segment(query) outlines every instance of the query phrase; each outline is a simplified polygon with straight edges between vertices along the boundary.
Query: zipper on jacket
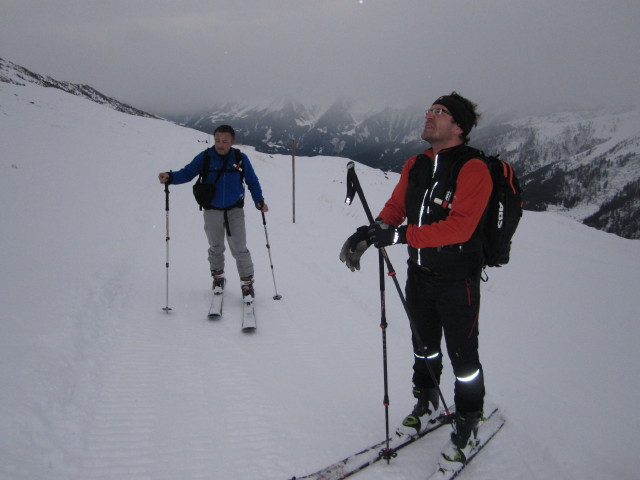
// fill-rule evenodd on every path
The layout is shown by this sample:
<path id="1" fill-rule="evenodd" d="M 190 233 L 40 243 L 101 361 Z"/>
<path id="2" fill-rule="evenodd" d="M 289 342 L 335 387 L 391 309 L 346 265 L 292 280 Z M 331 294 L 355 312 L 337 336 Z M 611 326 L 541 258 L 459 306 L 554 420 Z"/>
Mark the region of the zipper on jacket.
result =
<path id="1" fill-rule="evenodd" d="M 436 186 L 437 182 L 434 184 L 432 183 L 431 188 L 426 189 L 424 194 L 420 210 L 418 221 L 418 227 L 421 227 L 423 223 L 423 216 L 426 205 L 427 214 L 431 213 L 431 209 L 430 205 L 432 196 Z M 438 168 L 438 160 L 439 154 L 436 154 L 434 158 L 434 167 L 432 171 L 432 182 L 436 172 Z M 417 248 L 417 264 L 422 267 L 421 260 L 421 248 Z M 427 195 L 429 195 L 429 199 L 427 201 Z"/>

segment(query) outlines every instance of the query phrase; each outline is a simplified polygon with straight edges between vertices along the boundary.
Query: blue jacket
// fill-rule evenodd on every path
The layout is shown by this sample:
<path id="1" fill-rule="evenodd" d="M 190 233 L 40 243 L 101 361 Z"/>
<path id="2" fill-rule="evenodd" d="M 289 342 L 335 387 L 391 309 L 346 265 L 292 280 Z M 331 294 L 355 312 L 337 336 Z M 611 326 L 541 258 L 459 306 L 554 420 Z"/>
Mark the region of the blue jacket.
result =
<path id="1" fill-rule="evenodd" d="M 216 182 L 216 190 L 211 202 L 211 207 L 218 209 L 223 209 L 232 207 L 242 200 L 244 200 L 245 192 L 241 176 L 241 172 L 236 163 L 236 149 L 232 148 L 226 156 L 220 156 L 214 148 L 209 148 L 209 154 L 210 158 L 209 173 L 206 179 L 206 183 Z M 171 184 L 181 184 L 186 183 L 198 176 L 202 168 L 205 157 L 205 150 L 196 156 L 192 161 L 180 170 L 171 173 Z M 253 168 L 247 156 L 241 152 L 243 160 L 242 170 L 244 171 L 244 178 L 255 204 L 261 203 L 264 201 L 260 184 Z M 227 165 L 225 171 L 221 172 L 224 162 L 228 158 Z"/>

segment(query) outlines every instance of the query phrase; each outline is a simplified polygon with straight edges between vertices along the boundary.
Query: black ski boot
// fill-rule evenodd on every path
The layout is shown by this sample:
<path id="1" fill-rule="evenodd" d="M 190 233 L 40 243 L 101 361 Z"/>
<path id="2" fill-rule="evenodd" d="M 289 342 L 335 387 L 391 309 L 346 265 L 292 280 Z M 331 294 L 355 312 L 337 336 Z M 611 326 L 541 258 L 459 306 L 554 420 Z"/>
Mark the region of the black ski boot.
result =
<path id="1" fill-rule="evenodd" d="M 212 288 L 215 294 L 222 294 L 225 284 L 225 276 L 223 270 L 212 270 L 213 283 Z"/>
<path id="2" fill-rule="evenodd" d="M 402 424 L 396 431 L 396 436 L 401 437 L 408 435 L 415 435 L 425 429 L 438 415 L 439 396 L 437 388 L 428 388 L 422 389 L 414 387 L 413 394 L 417 401 L 411 413 L 403 420 Z"/>
<path id="3" fill-rule="evenodd" d="M 241 285 L 243 300 L 243 302 L 248 304 L 253 302 L 254 298 L 255 298 L 255 294 L 253 286 L 254 281 L 252 275 L 244 277 L 241 277 Z"/>
<path id="4" fill-rule="evenodd" d="M 483 415 L 483 411 L 476 411 L 472 412 L 460 412 L 456 413 L 453 423 L 454 430 L 449 441 L 442 450 L 441 454 L 444 460 L 450 462 L 455 462 L 466 463 L 469 454 L 476 449 L 478 444 L 477 437 L 479 423 L 482 419 Z"/>

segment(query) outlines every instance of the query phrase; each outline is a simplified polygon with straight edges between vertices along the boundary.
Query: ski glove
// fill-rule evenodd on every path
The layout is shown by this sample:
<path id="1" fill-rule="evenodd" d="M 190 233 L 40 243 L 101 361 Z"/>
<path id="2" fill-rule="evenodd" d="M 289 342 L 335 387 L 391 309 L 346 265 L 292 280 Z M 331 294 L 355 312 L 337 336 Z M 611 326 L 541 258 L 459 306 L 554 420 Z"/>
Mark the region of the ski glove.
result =
<path id="1" fill-rule="evenodd" d="M 407 226 L 393 227 L 385 223 L 375 222 L 369 226 L 368 233 L 369 243 L 375 244 L 376 248 L 382 248 L 390 245 L 394 245 L 400 243 L 407 243 L 406 238 L 406 232 Z"/>
<path id="2" fill-rule="evenodd" d="M 357 229 L 355 233 L 348 238 L 343 245 L 339 257 L 352 272 L 360 269 L 360 259 L 363 254 L 371 244 L 368 240 L 368 232 L 369 226 L 363 225 Z"/>
<path id="3" fill-rule="evenodd" d="M 173 175 L 172 171 L 168 171 L 170 172 L 162 172 L 168 176 L 168 178 L 165 183 L 168 185 L 172 184 L 173 179 Z"/>

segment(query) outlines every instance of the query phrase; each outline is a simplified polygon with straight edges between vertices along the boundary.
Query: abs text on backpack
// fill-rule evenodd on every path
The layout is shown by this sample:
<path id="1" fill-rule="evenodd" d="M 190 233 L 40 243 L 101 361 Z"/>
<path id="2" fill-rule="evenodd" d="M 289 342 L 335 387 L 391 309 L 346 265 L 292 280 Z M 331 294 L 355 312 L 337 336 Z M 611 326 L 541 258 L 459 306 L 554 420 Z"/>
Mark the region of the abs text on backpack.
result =
<path id="1" fill-rule="evenodd" d="M 488 166 L 493 184 L 493 188 L 484 214 L 479 226 L 479 233 L 482 240 L 485 260 L 485 265 L 491 267 L 499 267 L 509 262 L 512 239 L 523 213 L 522 191 L 517 177 L 511 164 L 501 160 L 496 156 L 486 156 L 483 152 L 476 150 L 479 155 L 468 157 L 459 162 L 453 174 L 454 181 L 465 162 L 471 158 L 481 158 Z"/>
<path id="2" fill-rule="evenodd" d="M 488 204 L 482 232 L 485 262 L 490 267 L 499 267 L 509 262 L 512 238 L 518 226 L 523 213 L 522 190 L 512 165 L 493 156 L 489 156 L 484 158 L 488 165 L 493 183 L 493 189 Z"/>

